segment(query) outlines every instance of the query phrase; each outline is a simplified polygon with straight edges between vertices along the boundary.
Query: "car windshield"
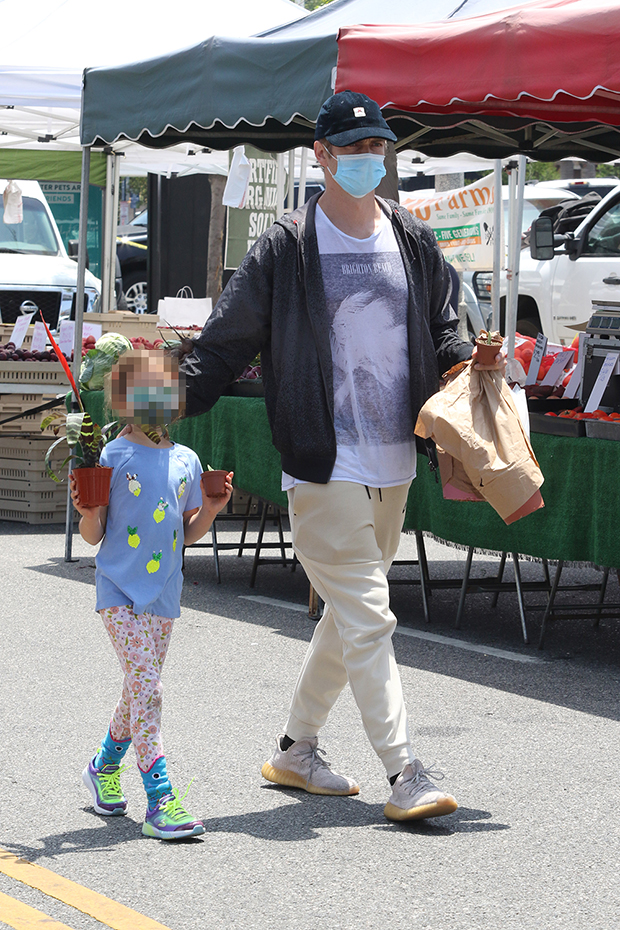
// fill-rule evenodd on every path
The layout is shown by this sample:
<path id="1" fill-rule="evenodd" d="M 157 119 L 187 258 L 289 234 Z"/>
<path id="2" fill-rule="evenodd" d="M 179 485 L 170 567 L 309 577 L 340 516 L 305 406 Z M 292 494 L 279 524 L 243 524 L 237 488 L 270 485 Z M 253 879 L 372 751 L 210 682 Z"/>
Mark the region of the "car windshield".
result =
<path id="1" fill-rule="evenodd" d="M 56 235 L 44 206 L 41 202 L 34 198 L 23 196 L 23 221 L 18 224 L 8 224 L 4 222 L 4 208 L 0 199 L 0 252 L 33 253 L 47 255 L 57 255 L 59 251 Z"/>
<path id="2" fill-rule="evenodd" d="M 139 213 L 131 220 L 129 225 L 146 226 L 148 225 L 148 210 L 146 209 Z"/>

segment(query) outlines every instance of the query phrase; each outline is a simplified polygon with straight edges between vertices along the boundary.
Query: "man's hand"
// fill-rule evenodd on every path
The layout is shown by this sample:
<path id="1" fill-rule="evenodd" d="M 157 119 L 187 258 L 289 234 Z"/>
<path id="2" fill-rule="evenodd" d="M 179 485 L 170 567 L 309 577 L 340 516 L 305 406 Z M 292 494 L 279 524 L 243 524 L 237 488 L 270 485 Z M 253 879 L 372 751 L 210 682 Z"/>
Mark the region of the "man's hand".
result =
<path id="1" fill-rule="evenodd" d="M 495 361 L 493 365 L 482 365 L 477 362 L 477 350 L 475 347 L 472 358 L 475 370 L 484 371 L 498 370 L 504 373 L 506 366 L 506 356 L 500 351 L 495 357 Z"/>

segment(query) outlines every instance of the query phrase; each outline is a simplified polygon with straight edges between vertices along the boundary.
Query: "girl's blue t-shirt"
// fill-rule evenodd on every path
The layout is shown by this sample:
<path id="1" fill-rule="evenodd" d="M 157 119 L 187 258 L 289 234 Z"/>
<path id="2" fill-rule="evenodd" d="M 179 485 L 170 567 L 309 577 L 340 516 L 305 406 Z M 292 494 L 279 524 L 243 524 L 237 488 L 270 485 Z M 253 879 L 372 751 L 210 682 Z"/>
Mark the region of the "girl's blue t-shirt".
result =
<path id="1" fill-rule="evenodd" d="M 96 610 L 130 604 L 137 615 L 146 612 L 170 618 L 179 617 L 182 583 L 183 513 L 202 506 L 200 481 L 202 468 L 197 455 L 189 448 L 177 444 L 164 449 L 139 445 L 122 437 L 108 443 L 101 456 L 101 464 L 113 467 L 105 536 L 96 557 Z"/>

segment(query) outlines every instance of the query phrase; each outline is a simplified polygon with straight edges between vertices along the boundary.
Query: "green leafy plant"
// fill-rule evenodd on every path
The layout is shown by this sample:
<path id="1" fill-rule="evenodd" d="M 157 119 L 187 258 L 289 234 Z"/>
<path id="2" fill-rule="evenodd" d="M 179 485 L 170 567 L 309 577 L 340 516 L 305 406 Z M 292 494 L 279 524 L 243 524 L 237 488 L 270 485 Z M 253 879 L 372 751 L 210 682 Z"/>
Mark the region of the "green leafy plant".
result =
<path id="1" fill-rule="evenodd" d="M 41 431 L 51 426 L 57 431 L 59 427 L 58 421 L 64 420 L 66 427 L 66 435 L 55 440 L 47 450 L 45 458 L 45 465 L 48 475 L 55 481 L 60 483 L 63 479 L 59 478 L 51 466 L 51 459 L 54 451 L 61 443 L 66 442 L 70 450 L 69 454 L 57 469 L 62 470 L 73 457 L 76 461 L 76 467 L 96 467 L 99 463 L 101 452 L 108 441 L 113 438 L 117 421 L 110 422 L 102 428 L 96 424 L 88 413 L 83 410 L 64 414 L 51 414 L 41 422 Z"/>
<path id="2" fill-rule="evenodd" d="M 41 317 L 49 339 L 66 374 L 72 387 L 75 399 L 80 410 L 76 412 L 51 414 L 42 421 L 40 430 L 44 430 L 53 424 L 56 436 L 59 428 L 58 420 L 66 423 L 66 435 L 57 439 L 47 450 L 45 458 L 46 471 L 53 480 L 59 483 L 63 480 L 57 476 L 51 467 L 51 457 L 55 448 L 63 442 L 67 443 L 71 451 L 60 467 L 61 470 L 73 457 L 78 461 L 76 467 L 96 467 L 99 463 L 100 454 L 107 442 L 113 437 L 112 431 L 116 424 L 116 420 L 101 428 L 96 424 L 85 410 L 79 390 L 67 361 L 54 339 L 41 312 Z"/>

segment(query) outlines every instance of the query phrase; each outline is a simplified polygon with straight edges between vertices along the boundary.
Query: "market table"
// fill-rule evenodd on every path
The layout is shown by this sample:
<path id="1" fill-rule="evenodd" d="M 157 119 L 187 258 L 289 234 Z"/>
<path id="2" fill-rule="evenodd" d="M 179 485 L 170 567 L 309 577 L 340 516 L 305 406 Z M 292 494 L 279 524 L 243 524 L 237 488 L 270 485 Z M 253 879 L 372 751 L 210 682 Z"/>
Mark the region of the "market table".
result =
<path id="1" fill-rule="evenodd" d="M 405 530 L 427 532 L 442 540 L 466 547 L 499 552 L 513 552 L 540 559 L 570 561 L 615 568 L 620 567 L 620 544 L 618 540 L 620 521 L 620 484 L 619 479 L 620 445 L 612 441 L 584 437 L 572 438 L 532 433 L 532 445 L 546 481 L 542 488 L 545 507 L 508 527 L 486 502 L 445 501 L 425 456 L 418 456 L 418 475 L 411 488 L 405 521 Z M 235 471 L 235 485 L 247 493 L 286 507 L 286 496 L 280 489 L 281 473 L 279 456 L 272 445 L 264 400 L 259 397 L 222 397 L 209 413 L 179 422 L 170 429 L 172 438 L 194 449 L 204 465 Z M 84 395 L 87 408 L 97 422 L 104 423 L 102 392 Z"/>

